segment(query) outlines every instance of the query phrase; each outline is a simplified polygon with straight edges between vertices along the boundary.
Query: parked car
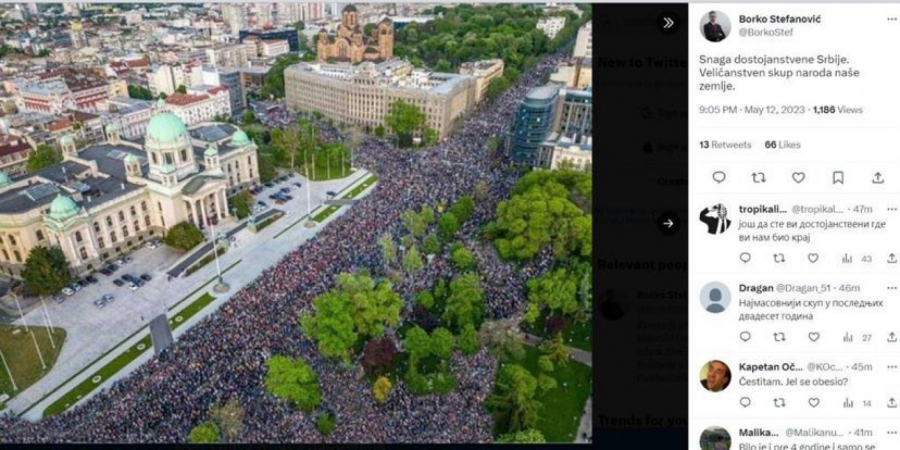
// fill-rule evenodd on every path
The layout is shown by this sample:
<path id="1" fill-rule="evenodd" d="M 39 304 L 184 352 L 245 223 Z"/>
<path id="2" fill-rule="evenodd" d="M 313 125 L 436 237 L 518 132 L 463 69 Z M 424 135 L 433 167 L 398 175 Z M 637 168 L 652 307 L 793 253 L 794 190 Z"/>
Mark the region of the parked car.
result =
<path id="1" fill-rule="evenodd" d="M 127 285 L 128 289 L 134 291 L 138 289 L 138 287 L 135 283 L 131 282 L 130 281 Z"/>
<path id="2" fill-rule="evenodd" d="M 129 256 L 126 256 L 123 258 L 126 263 L 130 263 L 133 262 L 133 258 Z"/>
<path id="3" fill-rule="evenodd" d="M 99 269 L 99 271 L 100 273 L 105 275 L 108 276 L 112 274 L 112 271 L 107 268 L 105 266 Z"/>
<path id="4" fill-rule="evenodd" d="M 144 280 L 144 281 L 148 282 L 152 280 L 152 277 L 148 274 L 145 273 L 145 274 L 140 275 L 140 279 Z"/>
<path id="5" fill-rule="evenodd" d="M 74 291 L 77 292 L 81 290 L 82 288 L 82 286 L 76 282 L 74 282 L 68 285 L 68 287 Z"/>
<path id="6" fill-rule="evenodd" d="M 86 281 L 91 284 L 96 284 L 100 281 L 97 278 L 92 275 L 89 275 L 85 277 L 85 279 Z"/>
<path id="7" fill-rule="evenodd" d="M 127 282 L 132 282 L 136 279 L 130 274 L 125 274 L 121 276 L 121 280 L 122 279 Z"/>
<path id="8" fill-rule="evenodd" d="M 64 302 L 66 298 L 64 295 L 57 294 L 52 297 L 55 302 L 60 303 Z"/>
<path id="9" fill-rule="evenodd" d="M 106 302 L 101 298 L 97 298 L 93 303 L 95 306 L 102 309 L 106 304 Z"/>
<path id="10" fill-rule="evenodd" d="M 263 201 L 258 201 L 257 203 L 258 205 L 264 207 L 264 209 L 267 205 L 267 203 Z"/>
<path id="11" fill-rule="evenodd" d="M 330 197 L 334 197 L 338 194 L 333 191 L 327 191 L 326 194 Z"/>
<path id="12" fill-rule="evenodd" d="M 296 182 L 292 184 L 294 185 L 298 188 L 302 188 L 302 184 L 300 182 Z"/>
<path id="13" fill-rule="evenodd" d="M 265 187 L 270 188 L 274 186 L 274 183 L 270 181 L 271 182 L 264 183 Z"/>
<path id="14" fill-rule="evenodd" d="M 138 287 L 142 287 L 145 283 L 144 281 L 138 278 L 133 278 L 132 281 L 132 283 L 136 285 Z"/>
<path id="15" fill-rule="evenodd" d="M 113 284 L 117 286 L 117 287 L 121 287 L 125 284 L 122 280 L 117 278 L 113 280 Z"/>
<path id="16" fill-rule="evenodd" d="M 115 262 L 116 266 L 120 267 L 119 268 L 123 267 L 126 263 L 127 262 L 123 259 L 121 258 L 116 261 Z"/>
<path id="17" fill-rule="evenodd" d="M 290 191 L 292 189 L 288 186 L 280 188 L 280 191 L 286 193 Z"/>
<path id="18" fill-rule="evenodd" d="M 110 294 L 104 294 L 102 298 L 105 302 L 110 303 L 114 301 L 114 296 Z"/>
<path id="19" fill-rule="evenodd" d="M 116 271 L 117 269 L 118 271 L 119 266 L 114 263 L 111 263 L 106 266 L 107 270 L 111 272 L 111 273 Z"/>
<path id="20" fill-rule="evenodd" d="M 66 295 L 66 296 L 70 296 L 74 295 L 75 292 L 76 291 L 67 286 L 62 289 L 62 293 Z"/>

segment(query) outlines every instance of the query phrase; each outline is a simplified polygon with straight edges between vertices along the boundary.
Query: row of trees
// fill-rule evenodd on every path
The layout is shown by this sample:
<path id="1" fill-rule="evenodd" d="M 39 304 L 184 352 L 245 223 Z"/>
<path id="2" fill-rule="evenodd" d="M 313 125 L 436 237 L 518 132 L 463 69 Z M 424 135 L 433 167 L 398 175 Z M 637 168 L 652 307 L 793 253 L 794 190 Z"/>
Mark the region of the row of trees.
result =
<path id="1" fill-rule="evenodd" d="M 351 133 L 349 146 L 339 142 L 325 142 L 319 139 L 316 127 L 308 120 L 301 118 L 296 125 L 268 130 L 256 125 L 245 126 L 243 129 L 259 148 L 258 155 L 261 181 L 266 183 L 276 176 L 276 167 L 284 168 L 309 174 L 312 180 L 324 180 L 348 176 L 351 169 L 351 148 L 357 147 L 361 141 L 361 134 Z M 253 119 L 249 118 L 251 124 Z"/>

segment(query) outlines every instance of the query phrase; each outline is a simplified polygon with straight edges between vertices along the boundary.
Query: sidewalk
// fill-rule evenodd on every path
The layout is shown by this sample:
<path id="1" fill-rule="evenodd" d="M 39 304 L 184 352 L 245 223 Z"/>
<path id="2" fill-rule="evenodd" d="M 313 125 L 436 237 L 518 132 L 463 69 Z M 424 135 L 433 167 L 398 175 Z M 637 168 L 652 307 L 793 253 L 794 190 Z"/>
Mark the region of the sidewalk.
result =
<path id="1" fill-rule="evenodd" d="M 156 284 L 164 291 L 149 294 L 162 298 L 169 318 L 207 291 L 217 299 L 194 316 L 174 333 L 176 339 L 194 324 L 229 300 L 232 295 L 254 280 L 266 269 L 277 263 L 286 255 L 316 234 L 335 218 L 343 214 L 353 206 L 344 206 L 312 229 L 301 226 L 291 227 L 292 220 L 299 215 L 286 216 L 256 234 L 245 228 L 235 234 L 238 245 L 219 257 L 222 270 L 240 260 L 239 270 L 230 271 L 223 276 L 230 288 L 225 294 L 215 294 L 210 284 L 192 294 L 189 300 L 178 305 L 178 311 L 169 311 L 175 302 L 182 300 L 184 294 L 193 291 L 216 276 L 216 264 L 208 264 L 189 277 L 174 278 L 169 282 Z M 8 402 L 6 407 L 25 418 L 33 421 L 41 419 L 43 409 L 85 380 L 89 375 L 108 363 L 147 334 L 146 324 L 135 317 L 134 334 L 122 340 L 117 340 L 112 348 L 94 349 L 90 355 L 80 355 L 89 364 L 73 367 L 61 359 L 49 374 Z M 101 391 L 113 381 L 124 376 L 153 355 L 152 351 L 144 354 L 102 383 L 80 402 Z M 367 171 L 359 170 L 351 176 L 348 189 L 362 183 L 367 177 Z M 140 311 L 145 318 L 153 317 L 162 311 L 161 301 L 156 301 L 145 311 Z M 287 240 L 273 238 L 284 231 Z M 369 194 L 374 184 L 361 193 L 360 197 Z M 287 241 L 294 245 L 284 245 Z"/>

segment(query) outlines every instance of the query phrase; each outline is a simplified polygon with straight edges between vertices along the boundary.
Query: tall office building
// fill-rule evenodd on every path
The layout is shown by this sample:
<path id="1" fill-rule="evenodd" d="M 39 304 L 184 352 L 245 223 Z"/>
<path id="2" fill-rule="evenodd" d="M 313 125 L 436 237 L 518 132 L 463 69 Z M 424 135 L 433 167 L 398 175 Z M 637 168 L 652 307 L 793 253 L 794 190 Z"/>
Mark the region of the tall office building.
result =
<path id="1" fill-rule="evenodd" d="M 592 58 L 592 22 L 589 21 L 581 27 L 577 33 L 576 42 L 574 47 L 573 56 L 581 58 Z"/>
<path id="2" fill-rule="evenodd" d="M 531 89 L 521 102 L 516 113 L 511 131 L 507 141 L 507 151 L 512 161 L 517 164 L 532 166 L 536 164 L 540 146 L 552 132 L 559 100 L 560 88 L 554 85 L 547 85 Z"/>

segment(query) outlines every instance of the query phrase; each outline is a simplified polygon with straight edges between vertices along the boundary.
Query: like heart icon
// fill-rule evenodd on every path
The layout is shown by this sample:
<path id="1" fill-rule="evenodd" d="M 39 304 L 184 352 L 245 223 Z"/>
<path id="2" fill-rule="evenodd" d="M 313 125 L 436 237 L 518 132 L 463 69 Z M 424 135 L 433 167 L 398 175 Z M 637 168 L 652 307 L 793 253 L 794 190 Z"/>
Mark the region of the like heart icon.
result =
<path id="1" fill-rule="evenodd" d="M 803 172 L 793 172 L 792 176 L 795 182 L 799 184 L 800 183 L 804 181 L 805 177 L 805 173 Z"/>
<path id="2" fill-rule="evenodd" d="M 815 342 L 819 339 L 820 335 L 818 332 L 810 332 L 808 335 L 809 339 L 813 342 Z"/>
<path id="3" fill-rule="evenodd" d="M 816 253 L 812 253 L 808 254 L 809 261 L 812 263 L 816 263 L 819 258 L 819 255 Z"/>
<path id="4" fill-rule="evenodd" d="M 814 408 L 818 406 L 820 402 L 819 398 L 812 397 L 814 398 L 810 398 L 809 401 L 810 406 Z"/>

